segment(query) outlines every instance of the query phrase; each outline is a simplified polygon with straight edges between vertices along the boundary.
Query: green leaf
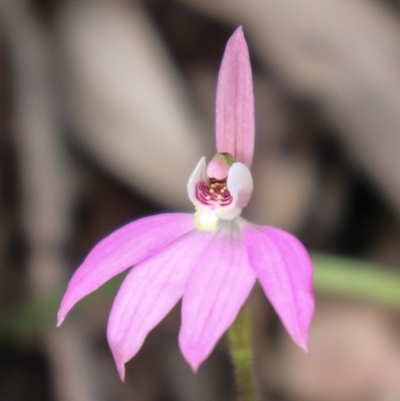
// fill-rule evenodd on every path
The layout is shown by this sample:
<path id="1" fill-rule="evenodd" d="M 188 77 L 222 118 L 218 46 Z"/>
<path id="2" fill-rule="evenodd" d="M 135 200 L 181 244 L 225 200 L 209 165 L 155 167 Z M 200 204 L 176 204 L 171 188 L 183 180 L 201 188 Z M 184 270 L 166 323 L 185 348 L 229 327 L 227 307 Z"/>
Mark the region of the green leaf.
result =
<path id="1" fill-rule="evenodd" d="M 320 293 L 327 293 L 341 297 L 344 296 L 351 297 L 371 302 L 379 303 L 394 307 L 400 308 L 400 274 L 378 264 L 335 256 L 320 254 L 313 254 L 312 257 L 314 264 L 314 281 L 316 291 Z"/>

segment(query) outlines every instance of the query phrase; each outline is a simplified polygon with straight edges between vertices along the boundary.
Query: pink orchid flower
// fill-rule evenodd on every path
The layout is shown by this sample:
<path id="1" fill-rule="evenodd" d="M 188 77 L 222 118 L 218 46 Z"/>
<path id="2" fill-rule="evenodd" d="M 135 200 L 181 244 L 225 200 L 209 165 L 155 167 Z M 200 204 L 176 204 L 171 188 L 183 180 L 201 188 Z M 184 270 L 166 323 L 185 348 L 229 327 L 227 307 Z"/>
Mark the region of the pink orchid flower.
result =
<path id="1" fill-rule="evenodd" d="M 207 166 L 204 157 L 200 160 L 188 182 L 188 194 L 196 209 L 195 214 L 170 213 L 147 217 L 130 223 L 114 232 L 97 244 L 71 278 L 58 313 L 59 326 L 71 308 L 80 300 L 114 276 L 131 267 L 115 299 L 109 318 L 107 336 L 121 379 L 125 373 L 125 365 L 139 350 L 148 334 L 182 298 L 182 319 L 179 337 L 180 351 L 195 372 L 210 354 L 218 341 L 235 319 L 257 279 L 289 334 L 295 342 L 306 350 L 308 331 L 314 308 L 312 285 L 312 266 L 308 253 L 299 241 L 290 234 L 276 228 L 251 224 L 239 216 L 250 199 L 253 183 L 250 171 L 254 146 L 254 106 L 251 70 L 247 45 L 240 26 L 227 43 L 218 79 L 216 105 L 216 137 L 218 153 Z"/>

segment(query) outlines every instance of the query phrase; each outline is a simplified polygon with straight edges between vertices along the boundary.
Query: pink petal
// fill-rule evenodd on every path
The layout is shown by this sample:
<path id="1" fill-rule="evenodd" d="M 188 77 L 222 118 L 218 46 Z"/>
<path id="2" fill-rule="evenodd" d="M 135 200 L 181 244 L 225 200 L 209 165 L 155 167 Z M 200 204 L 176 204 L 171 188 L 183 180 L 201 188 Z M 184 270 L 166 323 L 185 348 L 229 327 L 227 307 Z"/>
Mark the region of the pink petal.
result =
<path id="1" fill-rule="evenodd" d="M 97 244 L 71 278 L 66 292 L 63 298 L 58 314 L 58 325 L 60 325 L 71 308 L 81 299 L 98 288 L 111 278 L 144 259 L 154 254 L 178 237 L 194 228 L 194 217 L 190 214 L 163 214 L 140 219 L 128 224 L 117 230 Z"/>
<path id="2" fill-rule="evenodd" d="M 202 233 L 195 230 L 182 236 L 167 246 L 163 250 L 135 266 L 125 279 L 115 299 L 109 319 L 107 336 L 120 376 L 123 381 L 126 362 L 136 354 L 142 345 L 147 335 L 164 317 L 178 301 L 183 293 L 187 278 L 193 267 L 199 261 L 204 250 L 213 239 L 213 235 L 208 233 Z"/>
<path id="3" fill-rule="evenodd" d="M 251 167 L 254 148 L 254 135 L 255 131 L 254 114 L 254 99 L 253 92 L 252 75 L 247 45 L 241 27 L 239 27 L 228 41 L 220 69 L 217 86 L 216 105 L 216 133 L 217 149 L 219 153 L 227 152 L 233 155 L 237 161 L 244 163 L 247 167 Z"/>
<path id="4" fill-rule="evenodd" d="M 312 263 L 306 250 L 299 240 L 290 234 L 276 228 L 245 225 L 242 230 L 247 248 L 250 262 L 266 294 L 285 327 L 295 342 L 306 350 L 309 327 L 314 310 L 313 281 Z"/>
<path id="5" fill-rule="evenodd" d="M 218 232 L 191 273 L 184 291 L 182 309 L 182 324 L 179 336 L 179 342 L 182 353 L 195 372 L 200 365 L 211 353 L 217 342 L 234 320 L 253 287 L 256 278 L 249 263 L 244 243 L 236 223 L 232 222 L 220 222 L 224 228 Z"/>

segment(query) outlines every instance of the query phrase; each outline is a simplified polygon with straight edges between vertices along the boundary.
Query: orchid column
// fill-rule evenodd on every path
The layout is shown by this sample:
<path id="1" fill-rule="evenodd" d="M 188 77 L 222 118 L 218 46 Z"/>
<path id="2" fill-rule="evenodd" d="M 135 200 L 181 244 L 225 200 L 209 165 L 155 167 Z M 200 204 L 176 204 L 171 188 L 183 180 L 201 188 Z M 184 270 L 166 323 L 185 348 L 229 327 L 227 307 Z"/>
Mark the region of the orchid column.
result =
<path id="1" fill-rule="evenodd" d="M 312 266 L 307 251 L 295 237 L 279 229 L 251 224 L 239 216 L 252 195 L 253 182 L 250 170 L 254 147 L 254 105 L 251 70 L 248 52 L 242 29 L 238 28 L 227 44 L 218 79 L 216 107 L 216 134 L 218 154 L 207 164 L 204 157 L 200 161 L 188 181 L 188 195 L 196 210 L 194 214 L 171 213 L 142 218 L 119 229 L 97 244 L 71 278 L 59 310 L 58 321 L 59 326 L 71 308 L 81 299 L 124 270 L 131 268 L 116 297 L 109 318 L 107 335 L 120 377 L 124 381 L 125 365 L 140 349 L 147 335 L 182 298 L 182 321 L 179 336 L 179 346 L 184 357 L 195 373 L 210 354 L 218 341 L 235 320 L 257 279 L 288 332 L 296 343 L 306 350 L 308 331 L 314 308 L 312 285 Z"/>

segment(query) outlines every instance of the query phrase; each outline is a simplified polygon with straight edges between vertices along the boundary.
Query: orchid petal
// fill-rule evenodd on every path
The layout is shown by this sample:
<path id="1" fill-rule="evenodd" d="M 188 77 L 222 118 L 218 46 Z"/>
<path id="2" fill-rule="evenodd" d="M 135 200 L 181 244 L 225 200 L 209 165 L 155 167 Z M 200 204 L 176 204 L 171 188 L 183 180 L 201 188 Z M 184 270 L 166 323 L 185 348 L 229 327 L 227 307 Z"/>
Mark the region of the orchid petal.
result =
<path id="1" fill-rule="evenodd" d="M 242 209 L 246 206 L 250 199 L 253 189 L 253 181 L 251 173 L 247 166 L 241 163 L 234 163 L 231 167 L 228 174 L 227 181 L 227 187 L 232 197 L 236 207 Z"/>
<path id="2" fill-rule="evenodd" d="M 217 86 L 216 105 L 216 133 L 217 149 L 219 153 L 227 152 L 233 155 L 237 161 L 244 163 L 247 167 L 251 167 L 252 160 L 254 149 L 254 136 L 255 132 L 254 113 L 254 100 L 251 68 L 250 63 L 247 45 L 241 27 L 239 27 L 231 37 L 227 43 L 219 74 Z"/>
<path id="3" fill-rule="evenodd" d="M 214 239 L 212 234 L 198 232 L 195 230 L 182 236 L 168 245 L 160 252 L 140 263 L 132 269 L 125 279 L 115 299 L 109 318 L 107 336 L 121 379 L 124 379 L 125 363 L 135 355 L 142 345 L 148 333 L 157 325 L 179 300 L 183 293 L 187 278 L 194 265 L 198 263 L 206 247 Z"/>
<path id="4" fill-rule="evenodd" d="M 268 227 L 259 227 L 246 224 L 241 228 L 246 244 L 250 262 L 267 296 L 288 332 L 296 343 L 307 350 L 307 341 L 308 331 L 314 308 L 312 263 L 306 250 L 297 238 L 279 229 Z"/>
<path id="5" fill-rule="evenodd" d="M 206 171 L 207 167 L 206 166 L 206 161 L 205 157 L 202 157 L 196 166 L 190 177 L 187 186 L 189 200 L 195 205 L 198 204 L 198 200 L 196 196 L 196 185 L 200 182 L 204 182 L 208 183 L 209 180 Z"/>
<path id="6" fill-rule="evenodd" d="M 163 214 L 140 219 L 128 224 L 117 230 L 97 244 L 71 278 L 58 313 L 58 325 L 60 325 L 71 308 L 82 298 L 98 288 L 111 278 L 144 259 L 156 253 L 173 240 L 194 228 L 194 217 L 190 214 Z"/>
<path id="7" fill-rule="evenodd" d="M 215 237 L 192 271 L 184 291 L 182 307 L 182 323 L 179 338 L 179 342 L 182 353 L 195 372 L 200 365 L 207 358 L 222 335 L 235 319 L 241 307 L 250 293 L 256 278 L 249 263 L 245 246 L 236 223 L 232 222 L 221 222 L 222 228 L 216 233 Z"/>

